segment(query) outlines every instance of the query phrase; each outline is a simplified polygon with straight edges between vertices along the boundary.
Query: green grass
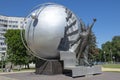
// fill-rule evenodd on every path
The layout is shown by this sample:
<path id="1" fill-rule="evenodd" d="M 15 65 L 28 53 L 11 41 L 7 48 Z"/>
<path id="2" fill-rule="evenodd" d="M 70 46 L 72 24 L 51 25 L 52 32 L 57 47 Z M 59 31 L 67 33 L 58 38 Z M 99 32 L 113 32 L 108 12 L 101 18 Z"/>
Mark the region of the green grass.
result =
<path id="1" fill-rule="evenodd" d="M 120 71 L 104 71 L 107 72 L 111 72 L 120 73 Z"/>
<path id="2" fill-rule="evenodd" d="M 103 68 L 120 68 L 120 64 L 105 64 L 101 66 L 105 67 Z"/>

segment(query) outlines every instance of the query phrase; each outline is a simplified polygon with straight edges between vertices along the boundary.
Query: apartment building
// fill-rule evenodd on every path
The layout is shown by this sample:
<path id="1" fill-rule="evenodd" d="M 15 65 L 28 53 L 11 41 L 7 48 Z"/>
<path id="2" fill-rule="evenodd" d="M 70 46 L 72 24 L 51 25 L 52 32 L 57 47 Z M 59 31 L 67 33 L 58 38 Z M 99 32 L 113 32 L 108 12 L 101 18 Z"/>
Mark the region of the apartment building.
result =
<path id="1" fill-rule="evenodd" d="M 4 35 L 8 29 L 20 29 L 24 28 L 22 27 L 24 19 L 23 17 L 12 17 L 0 15 L 0 61 L 5 58 L 5 57 L 7 53 L 7 46 L 5 42 L 5 38 Z"/>

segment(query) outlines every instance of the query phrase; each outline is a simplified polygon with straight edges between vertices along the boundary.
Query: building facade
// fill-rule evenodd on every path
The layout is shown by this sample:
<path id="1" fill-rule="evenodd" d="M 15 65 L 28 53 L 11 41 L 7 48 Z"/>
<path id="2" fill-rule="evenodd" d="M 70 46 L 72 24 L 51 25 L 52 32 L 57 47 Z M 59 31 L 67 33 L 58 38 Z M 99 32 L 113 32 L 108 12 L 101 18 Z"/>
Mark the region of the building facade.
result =
<path id="1" fill-rule="evenodd" d="M 4 57 L 5 59 L 5 57 L 7 53 L 7 46 L 5 42 L 5 38 L 4 35 L 8 29 L 20 29 L 24 28 L 22 27 L 24 19 L 23 17 L 12 17 L 0 15 L 0 62 Z"/>

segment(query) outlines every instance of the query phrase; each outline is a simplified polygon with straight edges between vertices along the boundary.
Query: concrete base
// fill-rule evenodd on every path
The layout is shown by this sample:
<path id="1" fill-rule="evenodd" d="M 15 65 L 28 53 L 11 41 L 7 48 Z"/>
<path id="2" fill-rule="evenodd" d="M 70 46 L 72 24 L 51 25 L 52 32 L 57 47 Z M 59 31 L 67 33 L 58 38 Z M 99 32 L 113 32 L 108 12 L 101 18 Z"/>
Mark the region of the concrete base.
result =
<path id="1" fill-rule="evenodd" d="M 100 74 L 102 73 L 101 66 L 99 65 L 95 65 L 91 67 L 83 66 L 78 66 L 71 68 L 72 72 L 72 77 L 85 76 L 91 75 Z"/>
<path id="2" fill-rule="evenodd" d="M 62 74 L 63 71 L 62 66 L 62 62 L 56 60 L 54 61 L 49 61 L 37 60 L 36 67 L 36 72 L 34 73 L 39 74 L 49 75 Z"/>

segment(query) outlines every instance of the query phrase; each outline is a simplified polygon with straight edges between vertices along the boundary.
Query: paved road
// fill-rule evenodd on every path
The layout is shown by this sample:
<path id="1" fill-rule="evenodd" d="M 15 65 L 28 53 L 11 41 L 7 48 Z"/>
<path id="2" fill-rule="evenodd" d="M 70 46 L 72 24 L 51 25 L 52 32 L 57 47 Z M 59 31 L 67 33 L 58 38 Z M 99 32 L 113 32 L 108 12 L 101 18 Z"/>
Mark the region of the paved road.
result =
<path id="1" fill-rule="evenodd" d="M 103 72 L 102 74 L 98 75 L 90 76 L 82 77 L 72 78 L 72 77 L 61 74 L 62 75 L 37 75 L 32 72 L 26 72 L 22 73 L 18 73 L 6 74 L 0 74 L 0 80 L 120 80 L 120 72 Z"/>

